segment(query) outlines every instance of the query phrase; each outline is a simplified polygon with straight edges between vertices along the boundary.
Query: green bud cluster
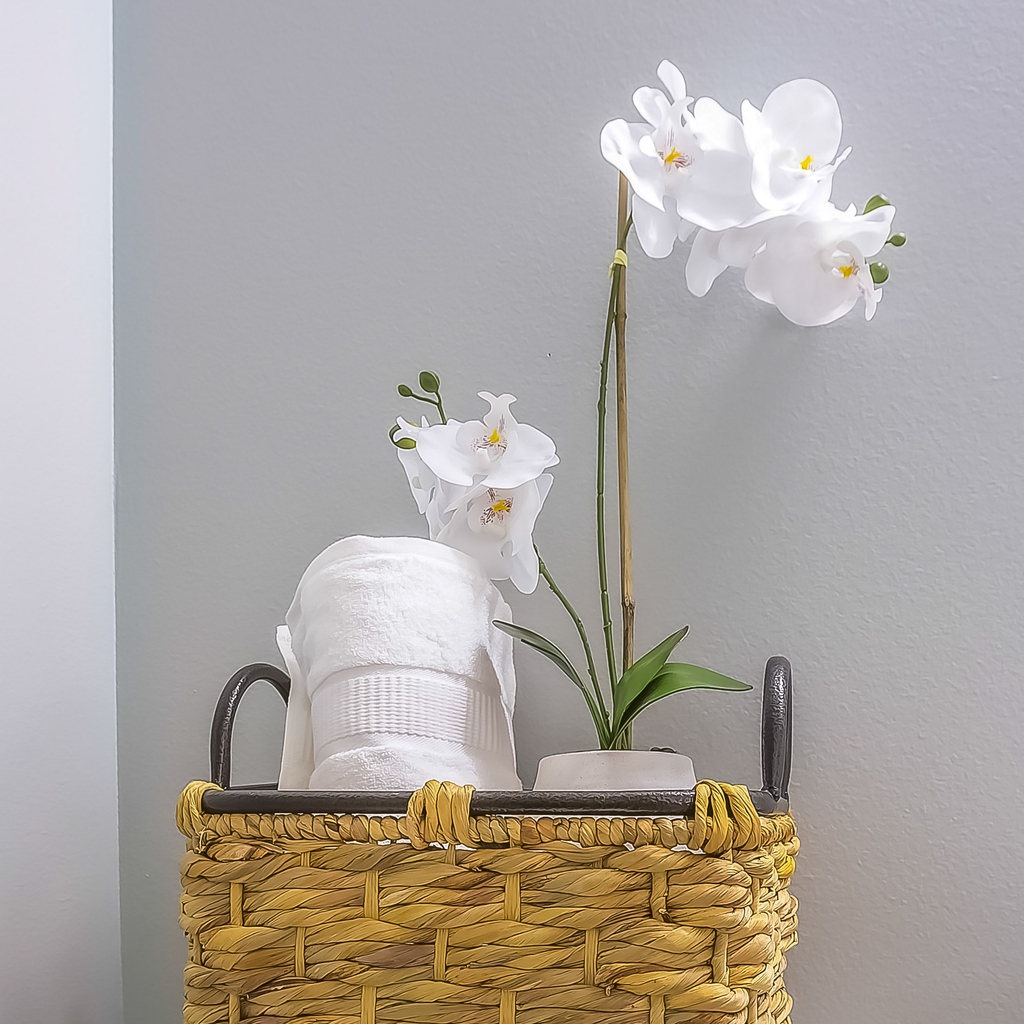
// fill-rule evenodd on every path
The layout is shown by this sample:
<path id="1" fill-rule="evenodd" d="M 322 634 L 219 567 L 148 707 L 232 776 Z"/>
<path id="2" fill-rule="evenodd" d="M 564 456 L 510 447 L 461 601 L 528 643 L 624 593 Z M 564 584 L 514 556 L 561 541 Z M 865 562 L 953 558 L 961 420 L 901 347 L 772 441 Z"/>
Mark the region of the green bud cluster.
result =
<path id="1" fill-rule="evenodd" d="M 404 398 L 409 398 L 432 405 L 438 410 L 442 424 L 447 422 L 440 393 L 440 381 L 438 376 L 435 372 L 425 370 L 418 375 L 418 383 L 424 394 L 418 394 L 409 385 L 402 383 L 397 386 L 397 393 Z M 389 431 L 389 438 L 396 447 L 408 450 L 416 447 L 415 441 L 411 438 L 405 438 L 395 439 L 395 435 L 400 428 L 396 423 Z"/>
<path id="2" fill-rule="evenodd" d="M 871 276 L 874 284 L 881 285 L 889 279 L 889 269 L 885 263 L 878 261 L 869 264 Z M 876 194 L 869 199 L 865 205 L 863 213 L 866 214 L 883 207 L 892 205 L 889 199 L 884 194 Z M 906 244 L 907 236 L 902 232 L 893 233 L 885 242 L 896 248 L 901 247 Z"/>

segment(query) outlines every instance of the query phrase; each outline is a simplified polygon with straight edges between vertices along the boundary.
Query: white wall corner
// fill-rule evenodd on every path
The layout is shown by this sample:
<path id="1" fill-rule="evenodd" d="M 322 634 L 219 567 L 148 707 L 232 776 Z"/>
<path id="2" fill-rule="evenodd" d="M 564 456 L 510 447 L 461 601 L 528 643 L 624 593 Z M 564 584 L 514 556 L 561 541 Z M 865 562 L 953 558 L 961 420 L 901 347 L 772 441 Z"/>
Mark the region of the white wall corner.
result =
<path id="1" fill-rule="evenodd" d="M 21 1024 L 43 1021 L 112 1024 L 121 1020 L 115 705 L 113 497 L 111 180 L 112 124 L 111 3 L 107 0 L 10 0 L 0 14 L 0 134 L 4 183 L 0 253 L 0 308 L 3 321 L 0 415 L 2 618 L 6 640 L 3 656 L 3 710 L 0 716 L 0 776 L 5 780 L 5 818 L 15 824 L 0 847 L 0 914 L 7 936 L 0 959 L 0 1019 Z"/>

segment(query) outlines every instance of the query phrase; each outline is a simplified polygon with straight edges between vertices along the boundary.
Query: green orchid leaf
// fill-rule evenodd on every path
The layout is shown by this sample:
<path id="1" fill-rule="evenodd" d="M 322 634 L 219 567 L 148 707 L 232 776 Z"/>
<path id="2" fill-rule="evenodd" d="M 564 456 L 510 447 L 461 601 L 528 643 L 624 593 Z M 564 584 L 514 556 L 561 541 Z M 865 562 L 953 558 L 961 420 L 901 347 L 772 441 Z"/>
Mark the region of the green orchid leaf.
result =
<path id="1" fill-rule="evenodd" d="M 419 383 L 422 390 L 428 394 L 438 394 L 440 385 L 438 376 L 434 373 L 430 371 L 424 371 L 419 374 Z"/>
<path id="2" fill-rule="evenodd" d="M 668 637 L 661 643 L 639 659 L 625 671 L 613 689 L 613 732 L 617 732 L 621 724 L 621 715 L 642 692 L 662 669 L 673 650 L 688 632 L 689 627 L 685 626 Z"/>
<path id="3" fill-rule="evenodd" d="M 879 262 L 872 262 L 869 267 L 870 272 L 873 282 L 878 285 L 885 283 L 889 277 L 889 270 L 886 264 Z"/>
<path id="4" fill-rule="evenodd" d="M 906 244 L 907 238 L 906 234 L 902 232 L 897 232 L 888 238 L 886 243 L 898 248 Z"/>
<path id="5" fill-rule="evenodd" d="M 521 626 L 493 619 L 493 625 L 502 631 L 545 656 L 557 666 L 577 687 L 582 692 L 592 716 L 602 745 L 606 743 L 609 731 L 607 722 L 600 713 L 592 695 L 585 685 L 582 679 L 566 655 L 552 642 L 540 634 Z"/>
<path id="6" fill-rule="evenodd" d="M 750 685 L 703 667 L 690 664 L 667 662 L 637 698 L 630 704 L 614 727 L 613 743 L 641 712 L 654 703 L 674 693 L 692 689 L 710 689 L 740 691 L 751 690 Z"/>
<path id="7" fill-rule="evenodd" d="M 413 397 L 413 391 L 407 384 L 399 384 L 397 387 L 397 391 L 400 396 L 406 398 Z"/>
<path id="8" fill-rule="evenodd" d="M 876 194 L 869 199 L 866 204 L 863 212 L 866 214 L 871 212 L 876 209 L 883 207 L 892 205 L 889 199 L 885 196 L 881 194 Z"/>

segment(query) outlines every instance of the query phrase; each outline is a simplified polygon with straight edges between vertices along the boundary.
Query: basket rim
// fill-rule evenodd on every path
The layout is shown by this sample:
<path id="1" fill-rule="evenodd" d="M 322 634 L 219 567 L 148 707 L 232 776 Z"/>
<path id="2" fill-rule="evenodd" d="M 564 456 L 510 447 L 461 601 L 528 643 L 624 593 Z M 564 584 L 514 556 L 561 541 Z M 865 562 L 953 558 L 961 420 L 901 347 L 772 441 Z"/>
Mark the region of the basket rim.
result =
<path id="1" fill-rule="evenodd" d="M 615 791 L 514 791 L 478 790 L 472 794 L 470 813 L 475 815 L 504 816 L 571 815 L 620 815 L 688 817 L 695 811 L 696 790 Z M 202 810 L 209 814 L 331 814 L 400 815 L 405 813 L 413 791 L 283 791 L 274 786 L 209 788 L 202 795 Z M 789 801 L 760 788 L 748 794 L 757 813 L 766 815 L 788 813 Z"/>
<path id="2" fill-rule="evenodd" d="M 551 816 L 537 813 L 512 814 L 504 804 L 496 815 L 470 805 L 478 794 L 473 786 L 432 779 L 410 795 L 404 812 L 377 814 L 323 811 L 322 806 L 310 811 L 210 812 L 204 804 L 209 797 L 224 793 L 214 782 L 190 782 L 177 802 L 176 819 L 179 830 L 190 839 L 192 852 L 201 852 L 211 842 L 248 836 L 264 842 L 393 842 L 406 840 L 417 850 L 436 843 L 469 848 L 535 846 L 567 842 L 585 848 L 635 846 L 688 847 L 714 856 L 727 849 L 750 851 L 794 836 L 793 818 L 784 812 L 760 815 L 747 788 L 704 779 L 695 786 L 693 814 L 616 814 L 603 807 L 596 814 L 562 813 Z M 353 797 L 362 803 L 382 794 L 312 794 L 280 793 L 279 798 Z M 560 794 L 491 793 L 480 793 L 482 799 L 564 796 Z M 274 789 L 255 790 L 264 805 L 276 795 Z M 604 793 L 575 795 L 600 799 Z"/>

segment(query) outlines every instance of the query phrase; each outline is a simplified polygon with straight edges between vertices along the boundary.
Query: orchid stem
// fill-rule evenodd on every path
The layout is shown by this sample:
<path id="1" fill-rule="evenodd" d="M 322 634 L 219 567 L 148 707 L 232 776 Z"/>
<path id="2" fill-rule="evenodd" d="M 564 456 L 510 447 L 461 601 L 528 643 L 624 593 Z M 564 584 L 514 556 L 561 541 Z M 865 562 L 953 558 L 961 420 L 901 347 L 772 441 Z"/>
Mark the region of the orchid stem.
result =
<path id="1" fill-rule="evenodd" d="M 633 577 L 629 477 L 626 348 L 626 264 L 618 266 L 615 319 L 616 404 L 617 408 L 616 435 L 618 458 L 618 477 L 617 482 L 619 537 L 621 619 L 622 628 L 622 670 L 623 674 L 632 666 L 634 658 L 634 636 L 635 602 L 633 590 Z M 628 219 L 629 185 L 625 175 L 619 173 L 617 233 L 622 234 Z M 628 724 L 618 741 L 622 749 L 632 749 L 632 724 Z"/>
<path id="2" fill-rule="evenodd" d="M 441 419 L 442 424 L 447 424 L 447 418 L 444 412 L 439 392 L 436 399 L 425 396 L 419 395 L 413 392 L 406 396 L 418 401 L 433 405 L 437 409 Z"/>
<path id="3" fill-rule="evenodd" d="M 598 405 L 597 476 L 597 549 L 604 635 L 611 690 L 613 695 L 618 677 L 608 587 L 606 532 L 605 525 L 605 460 L 607 405 L 607 390 L 612 332 L 615 315 L 621 265 L 616 263 L 612 268 L 612 278 L 605 329 L 602 359 Z M 633 222 L 630 215 L 618 240 L 617 248 L 623 249 Z"/>
<path id="4" fill-rule="evenodd" d="M 581 618 L 556 583 L 535 545 L 537 552 L 540 572 L 551 590 L 561 603 L 573 621 L 580 637 L 587 661 L 588 671 L 605 724 L 610 727 L 608 712 L 604 700 L 598 677 L 591 646 L 585 626 Z"/>
<path id="5" fill-rule="evenodd" d="M 634 628 L 635 604 L 633 585 L 629 482 L 626 353 L 626 265 L 619 267 L 615 317 L 615 345 L 617 410 L 616 433 L 618 456 L 618 495 L 621 583 L 622 629 L 622 673 L 632 667 L 634 656 Z M 622 232 L 628 218 L 628 182 L 624 175 L 620 174 L 618 202 L 618 232 Z"/>

